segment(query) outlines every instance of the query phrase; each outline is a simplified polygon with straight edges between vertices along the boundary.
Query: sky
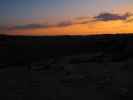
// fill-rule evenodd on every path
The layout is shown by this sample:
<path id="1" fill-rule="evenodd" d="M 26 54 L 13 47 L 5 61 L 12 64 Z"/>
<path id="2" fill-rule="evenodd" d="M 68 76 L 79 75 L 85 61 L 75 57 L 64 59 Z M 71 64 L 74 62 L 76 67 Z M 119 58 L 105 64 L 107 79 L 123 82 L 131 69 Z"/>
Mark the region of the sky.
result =
<path id="1" fill-rule="evenodd" d="M 37 36 L 48 35 L 80 35 L 99 34 L 106 34 L 127 33 L 133 33 L 133 0 L 0 0 L 0 34 L 17 35 L 33 35 Z"/>

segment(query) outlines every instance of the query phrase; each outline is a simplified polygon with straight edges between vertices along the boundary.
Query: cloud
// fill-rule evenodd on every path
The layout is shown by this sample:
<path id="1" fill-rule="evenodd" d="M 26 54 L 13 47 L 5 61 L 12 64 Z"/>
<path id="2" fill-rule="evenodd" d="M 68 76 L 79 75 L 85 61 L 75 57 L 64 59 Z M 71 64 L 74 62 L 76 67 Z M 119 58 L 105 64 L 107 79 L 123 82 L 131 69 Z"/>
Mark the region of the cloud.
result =
<path id="1" fill-rule="evenodd" d="M 36 29 L 45 29 L 57 27 L 66 27 L 70 26 L 74 24 L 72 21 L 63 21 L 65 22 L 60 22 L 56 24 L 50 24 L 52 25 L 46 24 L 27 24 L 19 25 L 8 27 L 0 27 L 0 29 L 11 30 L 23 30 Z"/>
<path id="2" fill-rule="evenodd" d="M 46 28 L 50 27 L 46 24 L 25 24 L 23 25 L 17 25 L 9 28 L 7 29 L 12 30 L 16 29 L 20 30 L 23 29 L 21 30 L 26 29 L 37 29 L 42 28 Z"/>
<path id="3" fill-rule="evenodd" d="M 80 21 L 67 21 L 61 22 L 55 25 L 55 27 L 68 27 L 73 25 L 84 24 L 88 24 L 89 22 L 89 20 L 82 20 Z"/>
<path id="4" fill-rule="evenodd" d="M 74 24 L 76 24 L 71 21 L 64 21 L 62 22 L 61 22 L 55 25 L 57 27 L 67 27 L 73 25 Z"/>
<path id="5" fill-rule="evenodd" d="M 91 18 L 88 16 L 83 16 L 85 17 L 79 17 L 75 19 L 77 20 L 87 20 Z"/>
<path id="6" fill-rule="evenodd" d="M 80 21 L 82 22 L 78 22 L 77 24 L 87 24 L 91 21 Z"/>
<path id="7" fill-rule="evenodd" d="M 64 21 L 54 24 L 25 24 L 21 25 L 9 26 L 0 26 L 0 31 L 4 31 L 2 30 L 6 31 L 9 30 L 7 31 L 20 30 L 28 30 L 37 29 L 41 29 L 56 28 L 61 28 L 68 27 L 74 25 L 82 24 L 86 24 L 89 22 L 87 21 L 76 22 L 72 21 Z"/>
<path id="8" fill-rule="evenodd" d="M 133 14 L 129 13 L 126 13 L 122 15 L 120 14 L 110 13 L 106 12 L 108 13 L 101 13 L 98 15 L 93 17 L 94 19 L 94 21 L 106 21 L 104 22 L 109 21 L 117 21 L 118 20 L 127 21 L 129 17 L 133 16 Z"/>
<path id="9" fill-rule="evenodd" d="M 81 17 L 83 16 L 74 19 L 72 20 L 65 20 L 61 22 L 54 24 L 50 24 L 46 23 L 42 24 L 38 23 L 26 24 L 21 25 L 9 26 L 5 27 L 7 26 L 0 26 L 0 31 L 4 31 L 9 30 L 7 31 L 16 30 L 28 30 L 37 29 L 41 29 L 56 28 L 62 28 L 71 26 L 76 25 L 83 24 L 87 24 L 91 23 L 92 24 L 93 22 L 104 21 L 102 22 L 115 21 L 120 20 L 125 22 L 129 22 L 128 23 L 133 21 L 133 14 L 131 13 L 120 14 L 107 12 L 105 13 L 101 13 L 95 16 L 85 16 Z"/>
<path id="10" fill-rule="evenodd" d="M 54 25 L 49 25 L 48 28 L 56 27 L 57 28 L 68 27 L 74 25 L 82 24 L 86 24 L 90 22 L 88 20 L 86 21 L 82 21 L 78 22 L 73 20 L 74 21 L 67 20 L 69 21 L 64 21 L 57 23 Z"/>
<path id="11" fill-rule="evenodd" d="M 77 25 L 78 24 L 86 24 L 99 21 L 107 22 L 110 21 L 118 21 L 119 20 L 127 22 L 132 22 L 133 20 L 133 13 L 130 13 L 120 14 L 108 12 L 103 12 L 105 13 L 101 13 L 95 16 L 83 16 L 75 18 L 76 21 L 78 21 Z"/>

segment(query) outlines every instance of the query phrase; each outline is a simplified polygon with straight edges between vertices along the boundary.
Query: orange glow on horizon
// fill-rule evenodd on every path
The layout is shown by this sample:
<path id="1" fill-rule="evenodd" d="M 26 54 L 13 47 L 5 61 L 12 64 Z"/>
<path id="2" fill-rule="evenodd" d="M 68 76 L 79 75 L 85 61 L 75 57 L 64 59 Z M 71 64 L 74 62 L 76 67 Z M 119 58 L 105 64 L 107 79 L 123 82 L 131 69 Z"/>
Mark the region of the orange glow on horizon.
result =
<path id="1" fill-rule="evenodd" d="M 84 35 L 99 34 L 103 34 L 110 33 L 108 34 L 121 33 L 132 33 L 133 31 L 133 27 L 132 29 L 133 23 L 133 22 L 128 23 L 121 21 L 111 21 L 107 22 L 100 22 L 85 24 L 78 24 L 65 27 L 55 27 L 49 28 L 33 29 L 17 30 L 9 31 L 10 35 L 33 35 L 38 36 L 49 35 L 47 36 L 56 35 Z"/>

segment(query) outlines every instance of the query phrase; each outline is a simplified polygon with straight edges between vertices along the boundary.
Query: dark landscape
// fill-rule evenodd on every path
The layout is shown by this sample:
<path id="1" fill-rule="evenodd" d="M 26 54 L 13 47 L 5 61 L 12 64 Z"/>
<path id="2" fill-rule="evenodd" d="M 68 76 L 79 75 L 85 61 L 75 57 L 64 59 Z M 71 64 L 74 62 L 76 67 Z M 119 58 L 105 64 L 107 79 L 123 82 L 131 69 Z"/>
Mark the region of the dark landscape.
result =
<path id="1" fill-rule="evenodd" d="M 113 100 L 111 99 L 120 100 L 127 100 L 132 97 L 132 88 L 133 82 L 132 78 L 133 74 L 133 35 L 125 35 L 120 34 L 116 35 L 102 35 L 80 36 L 51 36 L 53 37 L 47 36 L 42 37 L 22 36 L 16 36 L 0 35 L 0 74 L 1 79 L 0 86 L 0 92 L 1 92 L 0 96 L 4 97 L 8 97 L 8 100 L 18 100 L 21 98 L 26 99 L 26 98 L 34 100 Z M 131 90 L 129 94 L 129 89 Z"/>

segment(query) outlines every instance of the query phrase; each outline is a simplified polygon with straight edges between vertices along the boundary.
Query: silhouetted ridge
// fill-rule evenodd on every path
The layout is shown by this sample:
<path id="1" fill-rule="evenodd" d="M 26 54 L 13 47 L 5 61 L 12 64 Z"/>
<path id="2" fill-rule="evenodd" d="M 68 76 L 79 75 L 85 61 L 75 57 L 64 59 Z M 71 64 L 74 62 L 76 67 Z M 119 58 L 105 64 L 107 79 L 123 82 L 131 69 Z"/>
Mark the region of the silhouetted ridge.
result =
<path id="1" fill-rule="evenodd" d="M 117 61 L 127 58 L 132 57 L 133 53 L 132 52 L 133 48 L 131 45 L 133 44 L 132 37 L 133 39 L 133 35 L 132 34 L 128 35 L 123 35 L 117 34 L 119 35 L 102 35 L 82 36 L 49 36 L 39 37 L 13 36 L 7 36 L 1 35 L 0 38 L 0 47 L 1 63 L 13 63 L 17 64 L 24 63 L 22 64 L 30 63 L 43 58 L 43 59 L 52 57 L 58 57 L 67 55 L 84 53 L 99 52 L 103 52 L 103 54 L 110 53 L 111 53 L 112 57 L 113 57 L 112 60 Z M 97 61 L 98 61 L 98 58 L 92 60 Z M 100 60 L 102 60 L 101 58 L 100 56 Z"/>

